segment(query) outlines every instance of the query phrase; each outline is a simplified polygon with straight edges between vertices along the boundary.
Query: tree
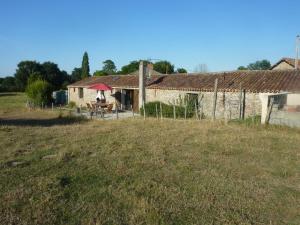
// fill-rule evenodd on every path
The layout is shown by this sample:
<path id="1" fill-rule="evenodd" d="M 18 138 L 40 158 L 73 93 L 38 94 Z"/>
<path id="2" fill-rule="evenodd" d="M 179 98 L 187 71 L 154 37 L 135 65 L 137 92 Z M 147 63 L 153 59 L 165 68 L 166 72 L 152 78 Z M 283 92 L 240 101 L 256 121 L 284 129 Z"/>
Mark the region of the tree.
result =
<path id="1" fill-rule="evenodd" d="M 105 76 L 109 74 L 107 73 L 102 70 L 96 70 L 93 74 L 93 76 Z"/>
<path id="2" fill-rule="evenodd" d="M 74 82 L 81 80 L 82 73 L 82 69 L 80 68 L 74 68 L 71 74 L 71 81 Z"/>
<path id="3" fill-rule="evenodd" d="M 251 63 L 248 65 L 248 69 L 251 70 L 269 70 L 271 67 L 271 63 L 267 60 L 262 60 L 260 61 L 256 61 L 255 63 Z"/>
<path id="4" fill-rule="evenodd" d="M 18 67 L 15 74 L 16 84 L 18 88 L 20 91 L 24 91 L 27 84 L 27 81 L 30 75 L 36 72 L 42 73 L 42 67 L 38 62 L 34 61 L 21 61 L 18 65 Z"/>
<path id="5" fill-rule="evenodd" d="M 174 73 L 174 65 L 173 65 L 168 61 L 159 61 L 155 63 L 154 62 L 153 68 L 155 71 L 165 74 L 169 74 Z"/>
<path id="6" fill-rule="evenodd" d="M 16 85 L 15 78 L 10 76 L 8 76 L 4 78 L 0 78 L 0 92 L 7 92 L 18 91 L 18 89 Z"/>
<path id="7" fill-rule="evenodd" d="M 90 76 L 89 72 L 90 74 L 89 61 L 88 54 L 86 51 L 83 56 L 82 65 L 81 70 L 82 68 L 82 73 L 81 77 L 82 79 L 87 77 Z"/>
<path id="8" fill-rule="evenodd" d="M 29 85 L 34 82 L 38 80 L 43 80 L 43 77 L 41 73 L 39 72 L 36 72 L 32 73 L 29 77 L 27 81 L 27 85 Z"/>
<path id="9" fill-rule="evenodd" d="M 115 74 L 117 70 L 117 69 L 114 62 L 112 60 L 108 59 L 109 60 L 105 60 L 103 63 L 103 66 L 102 71 L 107 74 Z"/>
<path id="10" fill-rule="evenodd" d="M 67 85 L 69 85 L 72 81 L 71 77 L 67 72 L 63 70 L 62 72 L 61 70 L 62 81 L 63 81 L 61 85 L 61 89 L 67 89 Z"/>
<path id="11" fill-rule="evenodd" d="M 68 73 L 59 69 L 58 65 L 52 62 L 45 62 L 41 64 L 41 63 L 34 61 L 21 61 L 18 65 L 18 67 L 15 74 L 16 84 L 18 88 L 20 91 L 24 91 L 28 83 L 28 80 L 31 75 L 31 82 L 35 80 L 40 79 L 47 81 L 52 85 L 54 89 L 59 89 L 64 88 L 65 84 L 70 82 L 71 78 L 68 74 Z"/>
<path id="12" fill-rule="evenodd" d="M 55 90 L 62 88 L 63 84 L 67 78 L 64 76 L 63 72 L 59 69 L 57 64 L 50 62 L 44 62 L 42 65 L 42 69 L 43 79 L 47 81 L 52 85 Z"/>
<path id="13" fill-rule="evenodd" d="M 248 68 L 243 66 L 239 66 L 238 69 L 239 70 L 248 70 Z"/>
<path id="14" fill-rule="evenodd" d="M 176 73 L 187 73 L 187 70 L 183 68 L 178 68 L 176 71 Z"/>
<path id="15" fill-rule="evenodd" d="M 196 66 L 194 71 L 198 73 L 207 73 L 208 71 L 207 65 L 203 63 L 201 64 L 200 64 Z"/>
<path id="16" fill-rule="evenodd" d="M 246 67 L 242 66 L 238 67 L 238 70 L 267 70 L 271 69 L 271 65 L 270 61 L 263 59 L 265 60 L 259 60 L 253 63 L 251 63 Z"/>
<path id="17" fill-rule="evenodd" d="M 118 72 L 121 74 L 129 74 L 134 72 L 138 70 L 139 68 L 139 62 L 141 61 L 134 60 L 136 61 L 132 61 L 127 65 L 124 66 L 120 69 L 122 70 Z"/>

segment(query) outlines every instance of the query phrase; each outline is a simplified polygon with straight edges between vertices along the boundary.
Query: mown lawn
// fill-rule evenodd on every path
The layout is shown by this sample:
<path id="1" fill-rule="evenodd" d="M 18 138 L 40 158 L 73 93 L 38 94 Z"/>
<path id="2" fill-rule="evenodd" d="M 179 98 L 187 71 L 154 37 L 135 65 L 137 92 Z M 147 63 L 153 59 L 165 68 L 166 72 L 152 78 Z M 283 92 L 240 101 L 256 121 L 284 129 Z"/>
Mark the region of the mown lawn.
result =
<path id="1" fill-rule="evenodd" d="M 82 121 L 67 117 L 59 118 L 57 112 L 34 111 L 29 112 L 20 105 L 10 112 L 0 115 L 0 224 L 300 224 L 300 130 L 281 127 L 248 126 L 241 124 L 230 123 L 226 126 L 219 122 L 214 123 L 202 121 L 179 121 L 167 120 L 163 121 L 135 119 L 114 121 Z M 5 96 L 7 102 L 19 102 L 25 100 L 23 95 Z M 6 111 L 5 105 L 1 104 L 0 111 Z M 5 98 L 0 94 L 0 102 Z"/>

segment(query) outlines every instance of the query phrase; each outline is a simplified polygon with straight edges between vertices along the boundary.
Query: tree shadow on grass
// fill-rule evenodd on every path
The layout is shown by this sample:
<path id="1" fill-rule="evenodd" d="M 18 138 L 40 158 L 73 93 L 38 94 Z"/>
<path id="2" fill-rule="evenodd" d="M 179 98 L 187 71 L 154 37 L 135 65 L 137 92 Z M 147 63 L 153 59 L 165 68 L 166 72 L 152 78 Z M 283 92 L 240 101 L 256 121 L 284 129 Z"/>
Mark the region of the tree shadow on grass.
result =
<path id="1" fill-rule="evenodd" d="M 13 96 L 19 95 L 16 93 L 7 93 L 9 92 L 1 93 L 0 91 L 0 97 Z"/>
<path id="2" fill-rule="evenodd" d="M 43 119 L 0 119 L 0 126 L 32 126 L 49 127 L 59 125 L 69 125 L 77 123 L 82 123 L 87 121 L 88 120 L 82 117 L 57 117 L 59 118 Z"/>

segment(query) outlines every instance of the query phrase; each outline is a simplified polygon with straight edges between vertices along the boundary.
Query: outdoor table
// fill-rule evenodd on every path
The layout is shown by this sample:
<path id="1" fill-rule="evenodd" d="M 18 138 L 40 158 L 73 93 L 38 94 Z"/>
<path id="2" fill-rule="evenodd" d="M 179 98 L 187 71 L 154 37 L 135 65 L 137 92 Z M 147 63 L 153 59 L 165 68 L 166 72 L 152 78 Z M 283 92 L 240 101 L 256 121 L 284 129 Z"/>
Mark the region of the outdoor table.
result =
<path id="1" fill-rule="evenodd" d="M 108 103 L 96 103 L 96 105 L 97 107 L 106 108 L 108 107 Z"/>

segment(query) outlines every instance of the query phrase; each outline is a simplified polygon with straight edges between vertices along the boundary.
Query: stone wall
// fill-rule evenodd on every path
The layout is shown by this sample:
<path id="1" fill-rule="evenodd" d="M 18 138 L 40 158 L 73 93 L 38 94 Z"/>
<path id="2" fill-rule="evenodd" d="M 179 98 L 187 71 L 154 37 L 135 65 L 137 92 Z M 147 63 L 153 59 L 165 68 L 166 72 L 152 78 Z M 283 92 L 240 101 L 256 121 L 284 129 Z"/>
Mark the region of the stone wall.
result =
<path id="1" fill-rule="evenodd" d="M 184 98 L 185 95 L 189 93 L 194 94 L 199 94 L 199 96 L 203 95 L 201 102 L 199 98 L 200 105 L 202 105 L 204 115 L 208 118 L 212 116 L 213 104 L 213 92 L 200 92 L 186 91 L 170 90 L 150 89 L 146 89 L 146 102 L 160 101 L 167 104 L 178 104 L 180 98 Z M 239 92 L 218 92 L 217 97 L 216 118 L 224 118 L 233 119 L 239 117 Z M 248 117 L 261 114 L 261 102 L 258 94 L 254 93 L 245 93 L 245 117 Z"/>
<path id="2" fill-rule="evenodd" d="M 75 102 L 77 106 L 86 106 L 86 103 L 90 103 L 92 101 L 96 101 L 97 91 L 92 89 L 84 88 L 83 89 L 83 98 L 80 98 L 79 95 L 79 88 L 75 88 L 71 87 L 73 88 L 68 88 L 69 100 L 69 102 Z M 110 96 L 114 93 L 114 89 L 113 91 L 105 91 L 104 93 L 107 101 L 111 103 L 113 103 L 115 102 L 115 98 L 112 96 Z"/>
<path id="3" fill-rule="evenodd" d="M 202 92 L 186 91 L 172 90 L 150 89 L 146 89 L 146 102 L 159 101 L 168 104 L 179 104 L 179 98 L 184 99 L 184 96 L 189 93 L 199 95 L 199 101 L 202 106 L 203 114 L 208 118 L 212 116 L 213 102 L 213 92 Z M 223 118 L 234 119 L 239 117 L 239 92 L 218 92 L 217 97 L 216 118 Z M 69 99 L 69 103 L 71 101 L 75 102 L 77 106 L 86 106 L 86 104 L 96 100 L 96 96 L 97 94 L 96 90 L 89 89 L 87 88 L 83 88 L 83 98 L 79 98 L 79 88 L 68 88 Z M 245 93 L 245 117 L 247 117 L 261 114 L 261 101 L 258 94 L 254 93 Z M 105 95 L 108 102 L 115 103 L 115 98 L 111 95 L 120 90 L 113 89 L 113 91 L 105 91 Z M 200 102 L 200 96 L 204 95 L 203 96 Z"/>

